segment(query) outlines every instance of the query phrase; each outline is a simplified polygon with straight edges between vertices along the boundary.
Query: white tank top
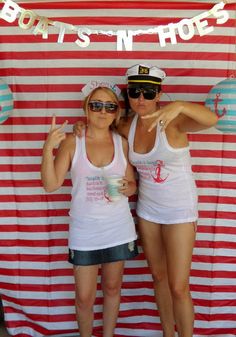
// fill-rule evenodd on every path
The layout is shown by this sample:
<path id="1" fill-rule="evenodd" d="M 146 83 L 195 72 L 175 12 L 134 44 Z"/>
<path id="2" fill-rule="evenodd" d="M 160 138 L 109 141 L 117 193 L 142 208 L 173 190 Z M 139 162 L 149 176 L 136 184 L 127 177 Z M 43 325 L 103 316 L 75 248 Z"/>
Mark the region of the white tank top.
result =
<path id="1" fill-rule="evenodd" d="M 93 250 L 106 248 L 129 242 L 136 239 L 136 233 L 133 218 L 129 206 L 128 198 L 124 196 L 118 201 L 111 202 L 106 194 L 105 176 L 117 174 L 121 176 L 125 176 L 127 162 L 123 152 L 122 139 L 118 134 L 112 133 L 114 148 L 114 158 L 110 164 L 102 168 L 94 166 L 88 159 L 86 151 L 85 136 L 80 138 L 76 136 L 76 147 L 71 167 L 72 191 L 72 196 L 70 212 L 69 244 L 69 248 L 77 250 Z"/>
<path id="2" fill-rule="evenodd" d="M 197 207 L 197 191 L 191 167 L 191 160 L 189 147 L 180 148 L 176 149 L 170 146 L 168 142 L 164 131 L 161 132 L 159 125 L 157 128 L 155 143 L 153 149 L 146 154 L 142 154 L 134 152 L 134 140 L 138 117 L 137 114 L 132 121 L 128 137 L 129 147 L 129 158 L 132 165 L 136 167 L 139 177 L 139 189 L 137 207 L 137 212 L 138 216 L 149 221 L 162 224 L 167 224 L 182 223 L 196 221 L 198 216 Z"/>

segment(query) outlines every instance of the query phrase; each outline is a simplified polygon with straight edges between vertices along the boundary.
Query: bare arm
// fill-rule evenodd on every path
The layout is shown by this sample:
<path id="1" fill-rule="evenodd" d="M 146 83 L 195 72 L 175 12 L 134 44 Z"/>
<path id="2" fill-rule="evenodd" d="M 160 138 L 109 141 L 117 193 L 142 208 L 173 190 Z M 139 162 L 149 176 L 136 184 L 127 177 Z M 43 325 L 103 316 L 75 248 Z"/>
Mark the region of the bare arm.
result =
<path id="1" fill-rule="evenodd" d="M 57 190 L 62 184 L 64 180 L 66 174 L 70 166 L 71 160 L 71 137 L 67 137 L 63 131 L 63 127 L 66 125 L 67 121 L 60 127 L 56 127 L 56 120 L 55 115 L 52 120 L 52 124 L 47 138 L 44 145 L 43 150 L 41 169 L 41 177 L 44 188 L 47 192 L 51 192 Z M 53 149 L 58 146 L 59 146 L 55 159 L 54 160 Z"/>
<path id="2" fill-rule="evenodd" d="M 189 102 L 179 101 L 175 101 L 167 105 L 150 115 L 141 118 L 151 118 L 156 117 L 155 121 L 150 125 L 149 132 L 161 121 L 163 121 L 163 129 L 167 129 L 166 128 L 173 120 L 180 132 L 194 132 L 202 130 L 213 126 L 217 123 L 218 117 L 211 110 L 204 106 L 199 104 Z"/>
<path id="3" fill-rule="evenodd" d="M 118 125 L 117 128 L 118 133 L 125 138 L 128 139 L 129 130 L 130 128 L 133 117 L 122 117 L 120 120 Z"/>

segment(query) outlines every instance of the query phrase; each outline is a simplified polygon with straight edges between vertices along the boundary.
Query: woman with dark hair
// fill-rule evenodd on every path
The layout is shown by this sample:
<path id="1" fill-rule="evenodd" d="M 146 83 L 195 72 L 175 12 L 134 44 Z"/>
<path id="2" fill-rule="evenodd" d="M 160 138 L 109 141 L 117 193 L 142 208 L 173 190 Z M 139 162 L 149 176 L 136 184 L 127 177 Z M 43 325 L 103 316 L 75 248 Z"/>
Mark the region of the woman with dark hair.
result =
<path id="1" fill-rule="evenodd" d="M 152 275 L 156 302 L 158 307 L 164 337 L 175 337 L 175 326 L 179 337 L 193 337 L 194 311 L 189 286 L 189 279 L 192 255 L 194 245 L 198 215 L 197 206 L 197 192 L 191 168 L 190 154 L 187 133 L 202 130 L 215 125 L 217 121 L 217 116 L 205 106 L 188 102 L 178 101 L 173 102 L 161 108 L 159 104 L 162 93 L 161 88 L 162 82 L 166 76 L 165 72 L 158 67 L 142 64 L 137 64 L 128 69 L 126 74 L 127 82 L 127 97 L 129 105 L 126 110 L 132 109 L 130 115 L 121 119 L 118 128 L 119 133 L 129 140 L 129 159 L 132 165 L 137 169 L 139 181 L 137 206 L 136 211 L 138 218 L 138 230 L 141 240 L 143 249 Z"/>

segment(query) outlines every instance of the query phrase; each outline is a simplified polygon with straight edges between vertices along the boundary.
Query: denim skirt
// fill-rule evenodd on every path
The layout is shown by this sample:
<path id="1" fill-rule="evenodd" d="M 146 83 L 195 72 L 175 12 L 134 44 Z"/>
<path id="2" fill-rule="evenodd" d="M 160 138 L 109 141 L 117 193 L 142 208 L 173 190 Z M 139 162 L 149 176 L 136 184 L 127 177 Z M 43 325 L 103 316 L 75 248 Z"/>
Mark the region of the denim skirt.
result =
<path id="1" fill-rule="evenodd" d="M 77 250 L 69 249 L 69 256 L 68 261 L 74 265 L 82 265 L 84 266 L 100 264 L 118 261 L 126 260 L 134 258 L 138 255 L 138 249 L 136 240 L 131 242 L 112 247 L 103 249 L 86 251 Z"/>

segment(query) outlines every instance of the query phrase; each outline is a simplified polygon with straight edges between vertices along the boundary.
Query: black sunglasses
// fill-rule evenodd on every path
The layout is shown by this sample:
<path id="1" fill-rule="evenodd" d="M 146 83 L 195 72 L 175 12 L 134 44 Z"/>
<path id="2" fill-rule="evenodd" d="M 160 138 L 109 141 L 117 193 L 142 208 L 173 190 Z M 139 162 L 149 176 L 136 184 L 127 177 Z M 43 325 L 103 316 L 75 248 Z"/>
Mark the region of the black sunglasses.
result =
<path id="1" fill-rule="evenodd" d="M 101 112 L 104 107 L 106 109 L 104 110 L 108 113 L 113 114 L 117 112 L 118 110 L 118 105 L 116 103 L 108 102 L 94 101 L 92 101 L 88 103 L 89 109 L 94 112 Z"/>
<path id="2" fill-rule="evenodd" d="M 156 97 L 157 91 L 156 89 L 152 88 L 146 88 L 132 87 L 127 89 L 128 95 L 131 98 L 136 99 L 140 97 L 140 96 L 142 92 L 144 99 L 148 100 L 152 100 Z"/>

